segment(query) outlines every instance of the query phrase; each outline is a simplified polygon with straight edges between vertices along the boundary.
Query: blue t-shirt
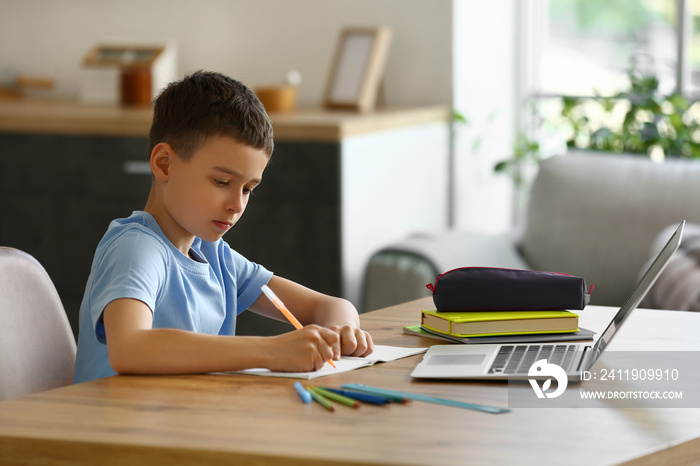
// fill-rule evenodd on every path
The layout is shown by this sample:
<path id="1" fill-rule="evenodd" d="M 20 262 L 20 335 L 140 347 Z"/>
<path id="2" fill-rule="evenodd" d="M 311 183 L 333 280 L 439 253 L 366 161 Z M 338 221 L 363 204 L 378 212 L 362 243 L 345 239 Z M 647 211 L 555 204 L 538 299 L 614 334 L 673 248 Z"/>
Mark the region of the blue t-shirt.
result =
<path id="1" fill-rule="evenodd" d="M 214 335 L 234 335 L 237 315 L 253 304 L 261 294 L 261 286 L 268 283 L 273 274 L 259 265 L 251 262 L 233 250 L 224 241 L 206 242 L 196 238 L 190 251 L 190 257 L 183 254 L 166 237 L 153 217 L 145 212 L 134 212 L 129 218 L 113 220 L 97 248 L 80 310 L 80 326 L 74 379 L 75 383 L 116 375 L 109 363 L 102 314 L 105 307 L 112 301 L 122 298 L 136 299 L 145 303 L 153 312 L 153 328 L 173 328 Z"/>

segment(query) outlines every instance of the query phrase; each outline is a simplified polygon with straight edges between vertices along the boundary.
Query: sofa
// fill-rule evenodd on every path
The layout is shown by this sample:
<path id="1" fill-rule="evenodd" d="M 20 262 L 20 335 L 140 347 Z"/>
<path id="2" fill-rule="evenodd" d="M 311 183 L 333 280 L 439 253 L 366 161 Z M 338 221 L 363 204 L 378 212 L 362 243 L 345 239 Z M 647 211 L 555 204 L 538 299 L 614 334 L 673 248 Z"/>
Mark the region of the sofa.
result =
<path id="1" fill-rule="evenodd" d="M 529 191 L 522 224 L 510 232 L 491 234 L 453 230 L 417 232 L 375 252 L 366 265 L 364 277 L 362 310 L 367 311 L 431 295 L 425 285 L 435 281 L 437 274 L 463 266 L 490 266 L 567 273 L 584 277 L 588 285 L 595 285 L 590 304 L 620 306 L 631 291 L 645 265 L 663 238 L 664 230 L 676 226 L 684 218 L 689 224 L 686 231 L 700 238 L 700 167 L 700 161 L 684 159 L 668 159 L 662 163 L 654 163 L 646 157 L 635 155 L 573 151 L 565 155 L 551 157 L 542 161 Z M 695 250 L 688 252 L 680 272 L 669 278 L 668 273 L 658 281 L 673 284 L 690 275 L 696 278 L 684 284 L 685 291 L 700 300 L 700 239 Z M 671 300 L 654 288 L 655 303 L 643 302 L 646 307 L 668 308 L 669 303 L 687 302 L 690 298 Z"/>

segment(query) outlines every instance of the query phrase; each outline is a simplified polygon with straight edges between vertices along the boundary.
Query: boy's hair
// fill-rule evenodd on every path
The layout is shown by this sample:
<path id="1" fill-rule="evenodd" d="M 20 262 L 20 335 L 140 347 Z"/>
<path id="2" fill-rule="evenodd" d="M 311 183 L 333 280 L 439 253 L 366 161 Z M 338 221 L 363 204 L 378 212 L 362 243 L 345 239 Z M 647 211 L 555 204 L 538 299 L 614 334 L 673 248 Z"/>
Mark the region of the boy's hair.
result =
<path id="1" fill-rule="evenodd" d="M 178 156 L 186 160 L 212 136 L 229 136 L 241 143 L 263 151 L 270 157 L 274 147 L 272 125 L 262 104 L 251 90 L 238 81 L 219 73 L 198 71 L 181 80 L 169 84 L 154 101 L 154 109 L 153 120 L 149 135 L 149 155 L 157 144 L 164 142 L 170 144 Z"/>

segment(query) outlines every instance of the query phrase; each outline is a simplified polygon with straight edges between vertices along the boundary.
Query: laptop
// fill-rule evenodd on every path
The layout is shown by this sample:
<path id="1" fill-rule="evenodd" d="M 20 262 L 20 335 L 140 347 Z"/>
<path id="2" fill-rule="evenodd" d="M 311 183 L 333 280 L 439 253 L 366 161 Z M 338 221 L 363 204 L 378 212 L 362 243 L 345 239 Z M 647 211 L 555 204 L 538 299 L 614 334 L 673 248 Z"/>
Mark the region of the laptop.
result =
<path id="1" fill-rule="evenodd" d="M 638 306 L 667 264 L 669 260 L 680 244 L 685 223 L 684 219 L 669 240 L 653 261 L 605 330 L 595 343 L 541 343 L 521 344 L 439 345 L 431 346 L 410 375 L 415 378 L 462 379 L 526 379 L 530 368 L 535 362 L 546 358 L 548 363 L 558 364 L 565 372 L 570 380 L 578 379 L 582 371 L 589 370 L 600 356 L 631 312 Z"/>

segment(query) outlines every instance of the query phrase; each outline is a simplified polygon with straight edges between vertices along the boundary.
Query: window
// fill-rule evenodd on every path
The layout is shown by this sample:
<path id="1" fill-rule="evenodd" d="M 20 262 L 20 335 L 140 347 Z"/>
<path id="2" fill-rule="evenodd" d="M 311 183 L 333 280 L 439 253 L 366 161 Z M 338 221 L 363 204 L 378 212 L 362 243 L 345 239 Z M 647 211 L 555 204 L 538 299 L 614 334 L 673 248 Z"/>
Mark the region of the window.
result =
<path id="1" fill-rule="evenodd" d="M 540 10 L 536 17 L 543 18 L 542 25 L 536 25 L 540 53 L 535 75 L 537 80 L 533 87 L 537 95 L 608 96 L 624 89 L 628 82 L 627 76 L 630 69 L 657 76 L 660 82 L 658 90 L 669 95 L 677 89 L 679 72 L 679 45 L 684 40 L 679 33 L 677 12 L 682 0 L 550 0 L 533 3 L 534 7 Z M 700 69 L 700 34 L 696 38 L 698 45 L 694 50 L 695 63 Z M 700 3 L 697 10 L 700 16 Z"/>
<path id="2" fill-rule="evenodd" d="M 521 50 L 530 62 L 529 79 L 521 88 L 521 102 L 527 103 L 518 127 L 521 134 L 539 143 L 536 158 L 562 152 L 562 142 L 569 147 L 618 152 L 645 153 L 654 159 L 661 160 L 666 156 L 700 157 L 700 18 L 700 0 L 598 0 L 530 0 L 522 10 L 529 32 L 525 37 Z"/>

